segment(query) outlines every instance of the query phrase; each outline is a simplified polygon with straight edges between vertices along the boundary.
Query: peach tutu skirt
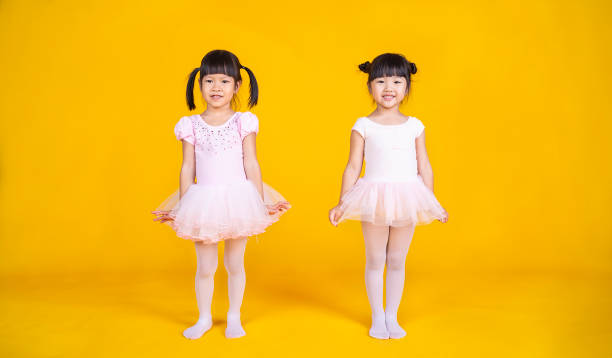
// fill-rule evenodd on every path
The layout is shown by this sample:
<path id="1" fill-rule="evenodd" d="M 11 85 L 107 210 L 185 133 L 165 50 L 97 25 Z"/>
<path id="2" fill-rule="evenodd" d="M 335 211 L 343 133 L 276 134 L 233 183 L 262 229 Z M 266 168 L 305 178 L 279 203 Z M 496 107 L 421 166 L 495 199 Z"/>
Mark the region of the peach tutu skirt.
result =
<path id="1" fill-rule="evenodd" d="M 421 177 L 418 176 L 411 180 L 399 182 L 384 182 L 370 181 L 360 178 L 351 189 L 342 198 L 341 208 L 343 213 L 338 222 L 348 219 L 368 222 L 376 225 L 397 226 L 422 225 L 430 223 L 434 220 L 443 218 L 444 210 L 430 189 L 425 186 Z"/>
<path id="2" fill-rule="evenodd" d="M 190 240 L 211 243 L 233 238 L 246 237 L 263 233 L 268 226 L 277 221 L 285 211 L 279 211 L 273 215 L 269 214 L 265 204 L 272 205 L 282 202 L 286 202 L 282 195 L 263 182 L 264 201 L 261 197 L 254 184 L 248 180 L 233 183 L 216 185 L 206 184 L 192 184 L 180 201 L 178 190 L 165 200 L 156 210 L 170 210 L 169 215 L 175 220 L 166 222 L 170 226 L 176 231 L 177 236 Z"/>

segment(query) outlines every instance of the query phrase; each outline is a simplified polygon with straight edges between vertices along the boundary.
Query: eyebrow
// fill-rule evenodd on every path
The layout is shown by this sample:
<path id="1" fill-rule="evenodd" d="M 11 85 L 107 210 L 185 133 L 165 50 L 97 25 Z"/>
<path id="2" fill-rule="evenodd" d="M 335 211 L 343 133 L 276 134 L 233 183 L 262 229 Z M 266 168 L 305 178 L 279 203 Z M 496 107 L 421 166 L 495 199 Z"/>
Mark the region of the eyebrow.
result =
<path id="1" fill-rule="evenodd" d="M 220 78 L 222 79 L 232 79 L 232 77 L 224 74 L 221 75 L 224 76 Z M 213 75 L 219 75 L 217 74 L 210 74 L 205 76 L 209 79 L 211 79 Z"/>

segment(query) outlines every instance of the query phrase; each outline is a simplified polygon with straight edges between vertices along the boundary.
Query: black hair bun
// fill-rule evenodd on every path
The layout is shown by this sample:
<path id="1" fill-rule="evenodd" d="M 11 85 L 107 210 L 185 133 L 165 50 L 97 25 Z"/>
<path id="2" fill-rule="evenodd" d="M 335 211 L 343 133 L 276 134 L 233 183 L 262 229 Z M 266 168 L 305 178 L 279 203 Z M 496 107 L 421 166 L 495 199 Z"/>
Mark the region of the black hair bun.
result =
<path id="1" fill-rule="evenodd" d="M 362 72 L 369 73 L 371 63 L 368 61 L 365 62 L 357 66 L 359 67 L 359 68 Z"/>
<path id="2" fill-rule="evenodd" d="M 409 62 L 408 60 L 408 67 L 409 71 L 411 74 L 415 74 L 417 72 L 417 68 L 415 64 L 413 62 Z"/>

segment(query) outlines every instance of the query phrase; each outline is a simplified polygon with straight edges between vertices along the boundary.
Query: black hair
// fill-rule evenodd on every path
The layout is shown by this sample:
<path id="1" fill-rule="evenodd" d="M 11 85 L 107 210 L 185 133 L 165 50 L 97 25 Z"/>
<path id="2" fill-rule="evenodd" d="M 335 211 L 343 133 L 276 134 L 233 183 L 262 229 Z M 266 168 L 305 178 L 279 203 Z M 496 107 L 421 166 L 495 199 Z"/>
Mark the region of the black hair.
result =
<path id="1" fill-rule="evenodd" d="M 194 101 L 194 89 L 195 79 L 198 72 L 200 73 L 199 80 L 200 85 L 204 76 L 211 74 L 223 74 L 232 77 L 236 83 L 241 82 L 242 78 L 240 73 L 240 69 L 244 69 L 247 73 L 249 77 L 250 92 L 248 101 L 249 109 L 257 104 L 259 94 L 257 81 L 252 71 L 245 66 L 241 65 L 237 57 L 231 52 L 224 50 L 214 50 L 207 53 L 202 59 L 200 67 L 196 68 L 190 73 L 186 92 L 186 98 L 188 107 L 191 111 L 196 108 Z"/>
<path id="2" fill-rule="evenodd" d="M 417 71 L 416 65 L 408 60 L 401 54 L 385 53 L 376 57 L 371 63 L 367 61 L 357 66 L 363 72 L 368 73 L 368 78 L 367 82 L 369 86 L 371 81 L 381 77 L 395 76 L 404 77 L 407 82 L 406 95 L 409 91 L 411 82 L 411 74 L 415 74 Z"/>

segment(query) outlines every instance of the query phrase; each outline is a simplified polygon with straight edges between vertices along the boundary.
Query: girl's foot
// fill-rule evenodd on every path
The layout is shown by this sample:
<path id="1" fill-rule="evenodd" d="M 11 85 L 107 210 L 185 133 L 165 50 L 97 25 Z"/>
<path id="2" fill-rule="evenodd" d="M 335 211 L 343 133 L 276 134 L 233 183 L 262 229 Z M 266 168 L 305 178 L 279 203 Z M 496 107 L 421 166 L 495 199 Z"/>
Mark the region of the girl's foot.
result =
<path id="1" fill-rule="evenodd" d="M 406 332 L 405 331 L 399 324 L 396 316 L 391 316 L 389 315 L 385 317 L 386 325 L 387 329 L 389 333 L 389 337 L 393 339 L 398 339 L 402 338 L 406 336 Z"/>
<path id="2" fill-rule="evenodd" d="M 372 325 L 369 331 L 369 335 L 374 338 L 381 339 L 389 339 L 389 333 L 386 325 L 385 322 L 384 316 L 380 315 L 382 316 L 373 316 L 372 321 Z"/>
<path id="3" fill-rule="evenodd" d="M 183 334 L 185 338 L 192 339 L 197 339 L 199 338 L 212 327 L 212 317 L 207 317 L 205 318 L 200 318 L 196 324 L 184 330 Z"/>
<path id="4" fill-rule="evenodd" d="M 227 318 L 227 327 L 225 333 L 226 338 L 238 338 L 247 335 L 243 328 L 241 324 L 240 315 L 238 314 L 232 314 L 228 313 Z"/>

